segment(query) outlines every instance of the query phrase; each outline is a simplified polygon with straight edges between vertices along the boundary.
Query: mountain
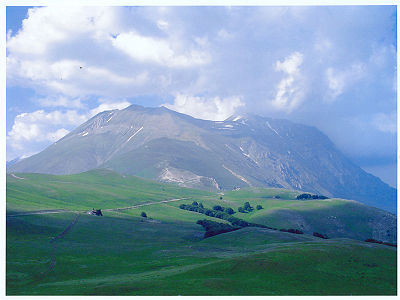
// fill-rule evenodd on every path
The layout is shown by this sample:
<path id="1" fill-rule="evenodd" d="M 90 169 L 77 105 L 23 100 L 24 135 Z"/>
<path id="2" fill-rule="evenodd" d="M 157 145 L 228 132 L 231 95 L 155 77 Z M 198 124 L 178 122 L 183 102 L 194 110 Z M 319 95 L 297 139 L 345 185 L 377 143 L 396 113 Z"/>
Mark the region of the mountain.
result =
<path id="1" fill-rule="evenodd" d="M 6 166 L 7 168 L 15 164 L 23 159 L 23 157 L 19 157 L 12 159 L 13 160 L 6 161 Z"/>
<path id="2" fill-rule="evenodd" d="M 331 196 L 352 199 L 394 212 L 396 208 L 396 189 L 390 187 L 375 176 L 367 173 L 346 158 L 324 134 L 313 127 L 293 123 L 289 121 L 251 115 L 233 116 L 224 121 L 209 121 L 197 119 L 170 110 L 164 107 L 146 108 L 135 104 L 123 110 L 104 111 L 95 116 L 43 151 L 9 167 L 8 172 L 29 172 L 55 174 L 69 174 L 78 173 L 97 168 L 107 168 L 123 174 L 135 175 L 165 182 L 172 182 L 181 186 L 200 188 L 211 190 L 229 190 L 245 187 L 276 187 L 306 191 Z"/>

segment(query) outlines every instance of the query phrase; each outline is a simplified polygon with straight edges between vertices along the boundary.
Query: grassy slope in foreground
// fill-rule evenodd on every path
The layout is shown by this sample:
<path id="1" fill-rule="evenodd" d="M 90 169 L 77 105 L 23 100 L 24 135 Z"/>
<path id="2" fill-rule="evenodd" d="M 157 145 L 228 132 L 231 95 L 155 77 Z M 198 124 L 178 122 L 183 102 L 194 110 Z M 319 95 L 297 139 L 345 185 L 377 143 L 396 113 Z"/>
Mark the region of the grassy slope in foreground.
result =
<path id="1" fill-rule="evenodd" d="M 396 248 L 344 239 L 324 240 L 305 235 L 301 236 L 259 228 L 248 228 L 212 237 L 203 241 L 200 237 L 203 233 L 202 227 L 191 222 L 177 222 L 172 219 L 162 222 L 146 221 L 128 214 L 112 212 L 102 218 L 82 214 L 78 222 L 64 238 L 56 242 L 56 266 L 50 271 L 52 252 L 51 238 L 62 232 L 75 216 L 71 213 L 52 215 L 36 215 L 9 219 L 7 226 L 7 295 L 240 295 L 394 295 L 396 291 Z"/>
<path id="2" fill-rule="evenodd" d="M 322 240 L 309 235 L 298 235 L 259 228 L 247 228 L 202 240 L 203 229 L 194 222 L 206 216 L 178 209 L 179 204 L 190 200 L 158 204 L 119 212 L 107 212 L 103 218 L 81 214 L 78 221 L 64 237 L 52 244 L 50 239 L 61 233 L 75 217 L 75 213 L 64 213 L 49 215 L 36 215 L 7 218 L 7 295 L 233 295 L 319 295 L 396 294 L 396 248 L 344 239 Z M 216 195 L 159 184 L 128 177 L 124 178 L 112 173 L 98 171 L 70 176 L 57 176 L 16 174 L 26 180 L 8 178 L 7 203 L 10 212 L 37 209 L 59 209 L 58 203 L 64 203 L 66 209 L 81 209 L 91 207 L 94 202 L 87 206 L 82 199 L 101 199 L 113 209 L 129 200 L 131 204 L 163 200 L 167 197 L 162 193 L 168 191 L 168 197 L 186 196 L 196 192 L 196 197 L 208 207 L 221 202 Z M 239 204 L 252 197 L 236 194 L 230 198 L 229 194 L 224 196 L 223 203 Z M 145 219 L 138 217 L 143 209 L 151 219 Z M 51 269 L 52 257 L 56 258 L 55 268 Z M 22 191 L 31 197 L 17 197 Z M 260 197 L 261 201 L 267 206 L 268 199 Z M 52 197 L 57 197 L 58 202 L 54 203 Z M 55 256 L 52 246 L 56 245 Z M 92 198 L 90 193 L 98 193 Z M 143 195 L 132 199 L 133 195 Z M 116 195 L 116 200 L 110 195 Z"/>

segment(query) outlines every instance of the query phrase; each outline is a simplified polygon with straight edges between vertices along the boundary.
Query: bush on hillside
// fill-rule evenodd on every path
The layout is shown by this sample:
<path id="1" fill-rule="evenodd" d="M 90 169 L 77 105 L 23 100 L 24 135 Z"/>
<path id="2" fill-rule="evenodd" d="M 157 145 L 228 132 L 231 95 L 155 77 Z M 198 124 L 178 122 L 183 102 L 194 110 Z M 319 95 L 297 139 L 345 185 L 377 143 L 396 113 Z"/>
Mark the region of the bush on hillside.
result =
<path id="1" fill-rule="evenodd" d="M 227 213 L 230 215 L 234 214 L 236 212 L 231 208 L 226 208 L 225 211 Z"/>
<path id="2" fill-rule="evenodd" d="M 245 211 L 252 211 L 253 209 L 253 207 L 251 207 L 249 202 L 245 202 L 243 208 Z"/>
<path id="3" fill-rule="evenodd" d="M 329 237 L 325 234 L 321 234 L 317 232 L 315 232 L 314 231 L 313 236 L 318 237 L 324 239 L 329 239 Z"/>
<path id="4" fill-rule="evenodd" d="M 214 207 L 213 205 L 213 210 L 219 211 L 223 211 L 223 208 L 219 205 L 215 205 Z"/>
<path id="5" fill-rule="evenodd" d="M 209 220 L 203 219 L 205 220 L 199 220 L 195 223 L 201 225 L 206 231 L 204 238 L 206 238 L 220 234 L 240 229 L 240 227 L 230 225 L 225 223 L 221 223 Z"/>
<path id="6" fill-rule="evenodd" d="M 295 198 L 299 200 L 304 199 L 329 199 L 328 197 L 321 195 L 313 195 L 308 193 L 304 193 L 299 195 Z"/>

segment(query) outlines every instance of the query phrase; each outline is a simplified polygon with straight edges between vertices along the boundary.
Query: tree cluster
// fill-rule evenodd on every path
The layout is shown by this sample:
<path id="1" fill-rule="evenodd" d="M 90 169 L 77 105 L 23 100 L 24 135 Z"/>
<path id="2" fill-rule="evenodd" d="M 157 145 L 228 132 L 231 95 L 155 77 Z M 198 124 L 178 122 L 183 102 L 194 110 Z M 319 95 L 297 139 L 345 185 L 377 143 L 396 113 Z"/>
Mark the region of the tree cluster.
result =
<path id="1" fill-rule="evenodd" d="M 329 237 L 325 234 L 321 234 L 317 232 L 313 232 L 313 236 L 318 237 L 324 239 L 329 239 Z"/>
<path id="2" fill-rule="evenodd" d="M 385 245 L 395 247 L 397 247 L 397 244 L 389 243 L 390 242 L 385 242 L 377 240 L 370 238 L 368 239 L 366 239 L 365 242 L 376 243 Z"/>
<path id="3" fill-rule="evenodd" d="M 201 220 L 199 220 L 195 223 L 201 225 L 206 231 L 204 235 L 204 238 L 206 238 L 217 235 L 219 234 L 237 230 L 241 228 L 241 227 L 236 226 L 232 226 L 228 224 L 224 223 L 221 223 L 205 219 Z"/>
<path id="4" fill-rule="evenodd" d="M 228 208 L 223 207 L 219 205 L 215 205 L 214 207 L 213 205 L 213 210 L 218 211 L 224 212 L 230 215 L 234 214 L 235 212 L 232 208 L 228 207 Z"/>
<path id="5" fill-rule="evenodd" d="M 239 207 L 238 210 L 239 212 L 244 213 L 250 212 L 254 210 L 253 206 L 252 208 L 249 202 L 245 202 L 243 206 L 244 207 Z"/>
<path id="6" fill-rule="evenodd" d="M 329 199 L 328 197 L 321 195 L 312 194 L 306 193 L 304 193 L 299 195 L 295 198 L 299 200 L 306 199 L 306 200 L 309 199 Z"/>
<path id="7" fill-rule="evenodd" d="M 226 212 L 226 209 L 222 210 L 221 211 L 222 207 L 218 205 L 213 207 L 213 210 L 201 206 L 196 201 L 197 205 L 193 202 L 192 205 L 186 204 L 180 204 L 179 208 L 190 211 L 192 211 L 204 214 L 208 216 L 226 220 L 231 223 L 232 226 L 239 229 L 245 227 L 254 227 L 265 228 L 273 230 L 278 230 L 277 228 L 271 227 L 265 225 L 253 223 L 248 222 L 239 218 L 233 216 Z M 294 229 L 280 229 L 280 231 L 298 234 L 303 234 L 302 230 Z M 246 201 L 245 206 L 247 209 L 252 206 Z M 223 233 L 216 230 L 213 231 L 216 232 Z M 223 224 L 216 222 L 214 223 Z M 209 222 L 214 222 L 213 220 Z"/>
<path id="8" fill-rule="evenodd" d="M 303 234 L 304 232 L 300 230 L 296 229 L 280 229 L 281 232 L 286 232 L 298 234 Z"/>

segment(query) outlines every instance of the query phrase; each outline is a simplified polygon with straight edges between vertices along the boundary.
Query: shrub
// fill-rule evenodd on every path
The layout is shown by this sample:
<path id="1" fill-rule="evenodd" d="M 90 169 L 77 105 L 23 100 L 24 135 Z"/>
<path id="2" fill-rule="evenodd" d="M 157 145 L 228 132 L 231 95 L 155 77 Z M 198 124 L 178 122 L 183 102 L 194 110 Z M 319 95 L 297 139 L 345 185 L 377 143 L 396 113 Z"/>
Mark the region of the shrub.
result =
<path id="1" fill-rule="evenodd" d="M 221 195 L 219 199 L 222 200 L 223 198 Z"/>
<path id="2" fill-rule="evenodd" d="M 235 211 L 231 208 L 226 208 L 225 211 L 227 214 L 231 215 L 235 213 Z"/>
<path id="3" fill-rule="evenodd" d="M 192 206 L 198 206 L 198 202 L 196 201 L 195 200 L 192 204 Z"/>
<path id="4" fill-rule="evenodd" d="M 222 207 L 219 205 L 215 205 L 214 207 L 213 205 L 213 210 L 219 211 L 223 211 L 223 207 Z"/>
<path id="5" fill-rule="evenodd" d="M 303 231 L 297 229 L 293 229 L 292 228 L 288 229 L 280 229 L 280 231 L 285 232 L 287 232 L 297 234 L 303 234 Z"/>
<path id="6" fill-rule="evenodd" d="M 201 203 L 199 203 L 199 207 L 204 208 L 203 204 Z"/>
<path id="7" fill-rule="evenodd" d="M 239 207 L 238 210 L 239 212 L 244 213 L 245 213 L 244 209 L 241 207 Z"/>
<path id="8" fill-rule="evenodd" d="M 264 208 L 260 205 L 257 205 L 256 208 L 258 210 L 260 210 Z"/>
<path id="9" fill-rule="evenodd" d="M 381 244 L 384 242 L 376 240 L 371 238 L 368 239 L 366 239 L 365 242 L 376 243 Z"/>
<path id="10" fill-rule="evenodd" d="M 314 236 L 324 239 L 329 239 L 329 237 L 325 234 L 321 234 L 317 232 L 314 232 L 313 235 Z"/>
<path id="11" fill-rule="evenodd" d="M 300 199 L 329 199 L 328 197 L 321 195 L 313 195 L 308 193 L 304 193 L 299 195 L 295 198 L 299 200 Z"/>
<path id="12" fill-rule="evenodd" d="M 141 217 L 147 218 L 147 214 L 145 212 L 141 212 Z"/>
<path id="13" fill-rule="evenodd" d="M 244 205 L 243 209 L 249 211 L 253 208 L 251 207 L 249 202 L 245 202 Z"/>
<path id="14" fill-rule="evenodd" d="M 198 220 L 196 223 L 204 227 L 206 231 L 204 238 L 207 238 L 215 235 L 232 231 L 240 229 L 239 227 L 235 227 L 228 224 L 216 222 L 214 221 L 203 219 L 205 220 Z"/>
<path id="15" fill-rule="evenodd" d="M 222 212 L 216 212 L 215 215 L 216 219 L 217 218 L 223 219 L 224 215 Z"/>

